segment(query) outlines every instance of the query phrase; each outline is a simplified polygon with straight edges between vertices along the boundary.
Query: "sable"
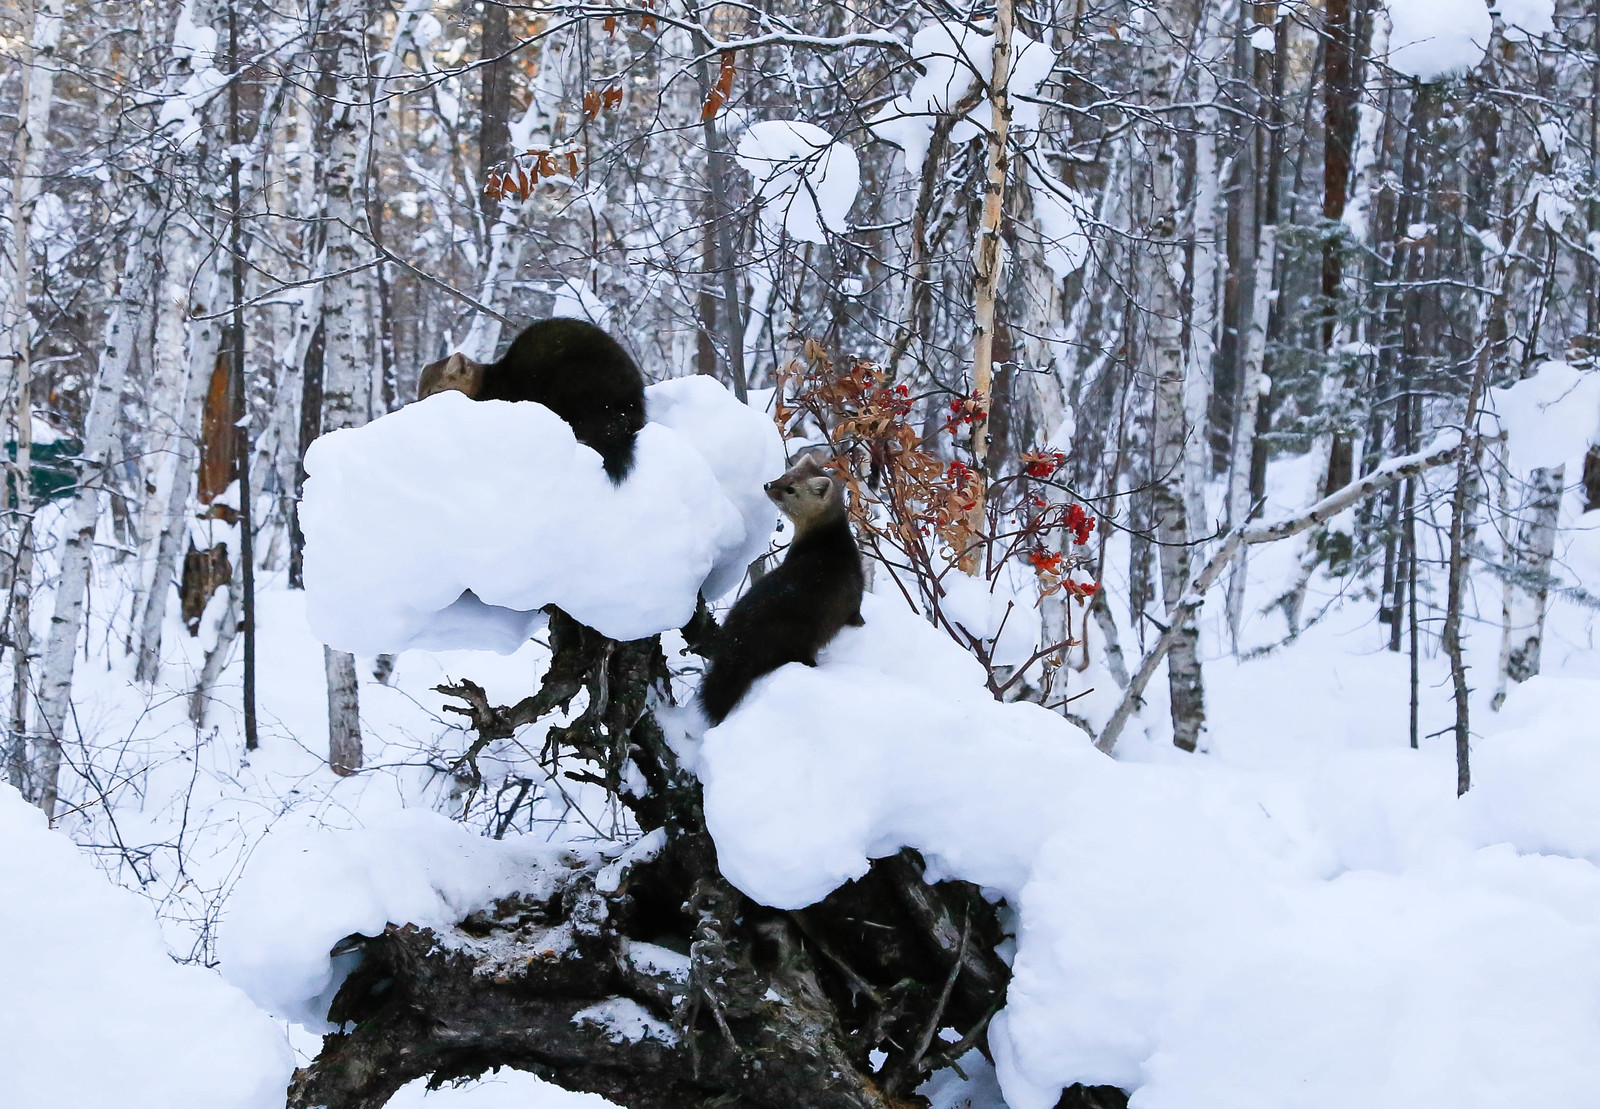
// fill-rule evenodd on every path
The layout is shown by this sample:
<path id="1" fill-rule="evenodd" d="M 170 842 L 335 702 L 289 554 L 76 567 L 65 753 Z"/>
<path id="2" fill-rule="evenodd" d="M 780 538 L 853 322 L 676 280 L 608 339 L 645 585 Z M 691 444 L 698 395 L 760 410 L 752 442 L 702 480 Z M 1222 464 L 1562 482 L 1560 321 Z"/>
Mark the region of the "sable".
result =
<path id="1" fill-rule="evenodd" d="M 844 625 L 861 625 L 860 607 L 864 583 L 859 554 L 848 523 L 841 485 L 808 456 L 764 489 L 796 527 L 785 562 L 761 579 L 733 606 L 716 640 L 700 693 L 701 705 L 712 723 L 720 723 L 739 702 L 756 679 L 791 661 L 816 666 L 816 654 Z"/>
<path id="2" fill-rule="evenodd" d="M 600 453 L 607 475 L 618 484 L 630 473 L 634 458 L 634 437 L 645 423 L 644 378 L 626 351 L 605 331 L 585 321 L 558 317 L 538 321 L 521 332 L 498 361 L 488 364 L 474 362 L 458 352 L 425 367 L 419 379 L 418 399 L 446 390 L 457 390 L 479 400 L 535 401 L 552 410 L 572 427 L 576 439 Z"/>

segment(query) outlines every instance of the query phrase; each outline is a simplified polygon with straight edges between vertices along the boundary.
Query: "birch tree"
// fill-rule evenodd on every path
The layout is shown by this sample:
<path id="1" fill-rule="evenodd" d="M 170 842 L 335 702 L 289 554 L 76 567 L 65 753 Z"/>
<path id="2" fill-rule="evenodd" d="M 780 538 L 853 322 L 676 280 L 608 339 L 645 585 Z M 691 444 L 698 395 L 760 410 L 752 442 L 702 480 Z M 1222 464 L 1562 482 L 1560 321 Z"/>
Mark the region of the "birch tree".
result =
<path id="1" fill-rule="evenodd" d="M 371 415 L 372 348 L 370 322 L 365 310 L 373 276 L 366 247 L 362 160 L 369 137 L 366 113 L 360 110 L 366 87 L 365 6 L 357 0 L 340 0 L 330 8 L 330 33 L 337 43 L 333 52 L 336 85 L 324 190 L 327 234 L 324 260 L 331 277 L 322 303 L 322 324 L 325 331 L 321 424 L 323 432 L 362 425 Z M 325 647 L 324 658 L 328 694 L 329 764 L 337 774 L 352 774 L 362 766 L 358 676 L 353 655 Z"/>
<path id="2" fill-rule="evenodd" d="M 1140 329 L 1139 364 L 1153 388 L 1151 495 L 1162 582 L 1162 596 L 1168 620 L 1179 620 L 1167 661 L 1175 745 L 1194 751 L 1204 720 L 1203 682 L 1198 655 L 1199 632 L 1194 613 L 1178 605 L 1189 576 L 1189 498 L 1185 490 L 1188 433 L 1185 370 L 1182 251 L 1177 239 L 1180 214 L 1178 146 L 1167 114 L 1176 98 L 1183 68 L 1183 50 L 1194 34 L 1196 7 L 1188 2 L 1144 11 L 1140 92 L 1149 114 L 1140 129 L 1146 178 L 1140 195 L 1137 282 Z"/>

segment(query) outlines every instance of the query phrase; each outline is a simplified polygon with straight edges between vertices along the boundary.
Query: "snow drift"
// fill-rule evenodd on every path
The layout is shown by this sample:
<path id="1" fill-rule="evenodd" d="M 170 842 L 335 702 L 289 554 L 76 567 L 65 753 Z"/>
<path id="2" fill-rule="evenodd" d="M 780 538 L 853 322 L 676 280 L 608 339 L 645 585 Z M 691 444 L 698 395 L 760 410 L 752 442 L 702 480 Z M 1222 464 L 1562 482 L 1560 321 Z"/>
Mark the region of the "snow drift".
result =
<path id="1" fill-rule="evenodd" d="M 1479 743 L 1478 784 L 1464 802 L 1453 798 L 1454 769 L 1442 755 L 1380 750 L 1330 753 L 1322 766 L 1268 774 L 1211 756 L 1163 766 L 1106 759 L 1069 723 L 1035 705 L 990 700 L 975 662 L 896 601 L 868 596 L 862 629 L 844 629 L 814 669 L 791 664 L 762 679 L 727 720 L 686 751 L 705 784 L 705 811 L 724 873 L 751 898 L 780 908 L 801 908 L 865 872 L 871 859 L 913 846 L 928 860 L 929 878 L 962 877 L 1006 898 L 1017 913 L 1014 979 L 990 1033 L 1000 1079 L 1010 1109 L 1049 1109 L 1068 1083 L 1112 1083 L 1133 1091 L 1136 1109 L 1404 1106 L 1589 1105 L 1600 1059 L 1586 1047 L 1600 1032 L 1600 868 L 1600 820 L 1589 801 L 1600 764 L 1580 718 L 1592 705 L 1593 682 L 1515 691 L 1508 709 L 1517 728 Z"/>
<path id="2" fill-rule="evenodd" d="M 243 995 L 207 970 L 175 964 L 164 947 L 149 907 L 96 872 L 67 837 L 47 828 L 43 816 L 8 785 L 0 785 L 0 996 L 0 1100 L 10 1109 L 101 1109 L 281 1109 L 294 1060 L 284 1033 Z"/>
<path id="3" fill-rule="evenodd" d="M 222 969 L 226 977 L 271 1013 L 326 1031 L 326 1010 L 354 961 L 329 957 L 332 947 L 349 935 L 380 935 L 387 923 L 412 923 L 424 928 L 448 926 L 514 892 L 549 894 L 555 874 L 580 858 L 562 847 L 516 839 L 489 840 L 430 810 L 414 809 L 392 813 L 359 830 L 298 829 L 269 835 L 257 850 L 232 897 L 218 940 Z"/>
<path id="4" fill-rule="evenodd" d="M 611 638 L 629 641 L 683 625 L 693 613 L 697 591 L 713 599 L 738 583 L 748 562 L 767 547 L 777 514 L 760 487 L 786 467 L 781 440 L 769 418 L 737 401 L 717 381 L 700 376 L 662 382 L 645 390 L 649 422 L 638 435 L 635 469 L 619 487 L 607 480 L 597 453 L 576 441 L 568 424 L 540 404 L 471 400 L 456 391 L 437 394 L 358 428 L 332 432 L 313 443 L 306 457 L 307 478 L 302 506 L 308 619 L 319 638 L 337 648 L 368 656 L 412 647 L 516 650 L 540 619 L 537 610 L 551 603 Z"/>

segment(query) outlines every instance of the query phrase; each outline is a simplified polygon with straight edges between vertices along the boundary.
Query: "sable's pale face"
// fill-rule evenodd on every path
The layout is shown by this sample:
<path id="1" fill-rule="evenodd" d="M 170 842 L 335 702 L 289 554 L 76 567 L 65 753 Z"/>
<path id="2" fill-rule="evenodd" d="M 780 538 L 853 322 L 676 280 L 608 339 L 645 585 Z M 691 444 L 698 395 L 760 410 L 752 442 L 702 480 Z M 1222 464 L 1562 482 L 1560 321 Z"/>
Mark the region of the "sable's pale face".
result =
<path id="1" fill-rule="evenodd" d="M 439 392 L 451 390 L 463 392 L 470 397 L 476 397 L 481 389 L 485 366 L 464 357 L 459 351 L 446 359 L 429 364 L 419 376 L 418 400 Z"/>
<path id="2" fill-rule="evenodd" d="M 788 518 L 802 527 L 826 513 L 839 495 L 831 478 L 824 474 L 819 466 L 808 457 L 781 477 L 764 485 L 765 492 Z"/>

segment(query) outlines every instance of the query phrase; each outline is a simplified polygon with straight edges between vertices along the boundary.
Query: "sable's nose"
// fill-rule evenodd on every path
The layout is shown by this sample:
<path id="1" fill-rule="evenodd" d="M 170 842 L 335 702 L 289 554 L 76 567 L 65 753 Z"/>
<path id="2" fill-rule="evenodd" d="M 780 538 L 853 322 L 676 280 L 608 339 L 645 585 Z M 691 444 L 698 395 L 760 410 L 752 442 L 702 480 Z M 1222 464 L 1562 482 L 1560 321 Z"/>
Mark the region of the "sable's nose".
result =
<path id="1" fill-rule="evenodd" d="M 763 487 L 765 492 L 771 493 L 773 489 L 773 482 L 766 482 Z"/>

